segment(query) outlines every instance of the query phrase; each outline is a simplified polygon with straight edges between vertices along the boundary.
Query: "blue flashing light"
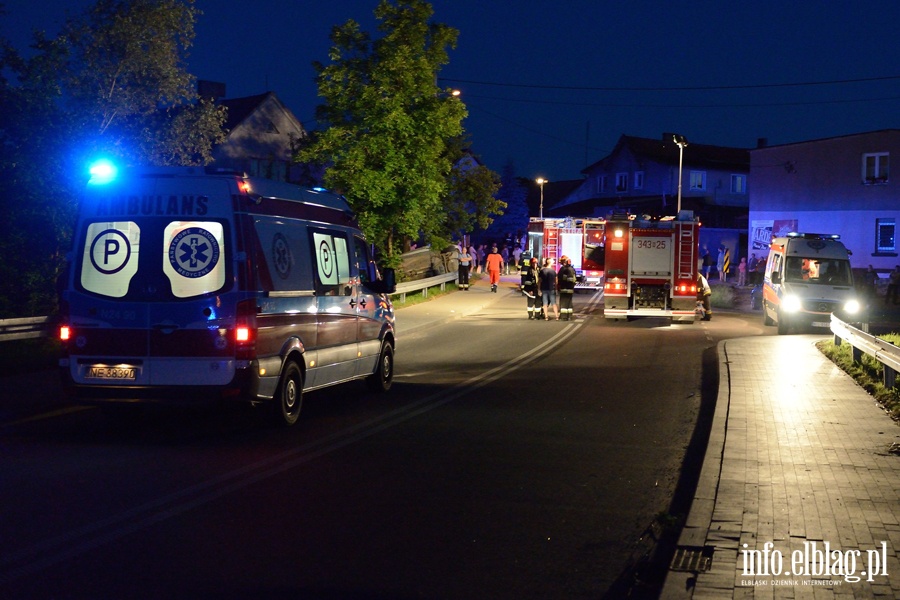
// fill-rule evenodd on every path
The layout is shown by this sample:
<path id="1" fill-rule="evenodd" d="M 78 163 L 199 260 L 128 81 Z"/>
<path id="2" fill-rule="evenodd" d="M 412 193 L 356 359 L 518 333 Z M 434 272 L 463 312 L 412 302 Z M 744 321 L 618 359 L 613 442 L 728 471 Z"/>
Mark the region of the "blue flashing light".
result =
<path id="1" fill-rule="evenodd" d="M 100 159 L 92 164 L 89 169 L 90 177 L 89 184 L 98 185 L 108 184 L 116 178 L 118 170 L 114 163 L 107 159 Z"/>

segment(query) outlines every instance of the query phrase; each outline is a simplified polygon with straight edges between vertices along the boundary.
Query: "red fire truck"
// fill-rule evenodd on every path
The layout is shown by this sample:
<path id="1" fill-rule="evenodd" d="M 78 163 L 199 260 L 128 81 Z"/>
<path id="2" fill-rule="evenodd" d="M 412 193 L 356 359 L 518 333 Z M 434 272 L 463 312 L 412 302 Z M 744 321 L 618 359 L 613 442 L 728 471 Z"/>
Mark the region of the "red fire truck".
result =
<path id="1" fill-rule="evenodd" d="M 698 243 L 699 239 L 699 222 L 690 211 L 682 211 L 677 217 L 659 220 L 644 219 L 625 214 L 613 214 L 606 222 L 607 241 L 605 259 L 606 273 L 604 314 L 607 319 L 631 319 L 637 317 L 663 317 L 675 322 L 692 322 L 696 319 Z"/>
<path id="2" fill-rule="evenodd" d="M 560 257 L 564 255 L 572 259 L 578 280 L 575 289 L 599 289 L 604 275 L 605 228 L 607 222 L 603 219 L 587 219 L 567 217 L 565 218 L 531 218 L 528 227 L 528 238 L 526 249 L 533 256 L 540 258 L 552 258 L 558 263 Z"/>

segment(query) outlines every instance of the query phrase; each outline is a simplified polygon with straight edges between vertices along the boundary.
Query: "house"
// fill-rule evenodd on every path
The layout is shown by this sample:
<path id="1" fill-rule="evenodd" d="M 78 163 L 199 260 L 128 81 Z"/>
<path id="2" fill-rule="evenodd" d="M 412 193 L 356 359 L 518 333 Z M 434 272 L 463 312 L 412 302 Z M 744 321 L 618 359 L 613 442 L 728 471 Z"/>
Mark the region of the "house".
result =
<path id="1" fill-rule="evenodd" d="M 292 164 L 292 155 L 296 142 L 307 135 L 301 123 L 272 91 L 253 96 L 220 100 L 219 104 L 227 108 L 227 118 L 225 127 L 228 132 L 226 140 L 213 150 L 213 166 L 243 171 L 249 175 L 282 181 L 301 182 L 300 167 Z"/>
<path id="2" fill-rule="evenodd" d="M 748 252 L 765 253 L 772 237 L 792 231 L 839 234 L 845 245 L 852 251 L 851 262 L 854 269 L 864 269 L 870 264 L 881 271 L 890 270 L 900 262 L 896 237 L 896 225 L 900 216 L 900 186 L 890 175 L 890 156 L 900 156 L 900 130 L 889 129 L 775 146 L 763 145 L 750 151 L 750 169 L 753 185 L 749 208 L 750 232 Z"/>
<path id="3" fill-rule="evenodd" d="M 747 243 L 750 159 L 749 150 L 688 142 L 681 148 L 676 140 L 684 142 L 683 137 L 665 132 L 659 140 L 622 135 L 609 155 L 581 171 L 586 176 L 580 186 L 551 208 L 548 215 L 555 216 L 604 217 L 614 209 L 660 216 L 675 215 L 678 209 L 679 171 L 681 175 L 681 210 L 692 210 L 702 223 L 700 244 L 714 250 L 723 245 L 729 248 L 732 262 L 736 262 Z"/>

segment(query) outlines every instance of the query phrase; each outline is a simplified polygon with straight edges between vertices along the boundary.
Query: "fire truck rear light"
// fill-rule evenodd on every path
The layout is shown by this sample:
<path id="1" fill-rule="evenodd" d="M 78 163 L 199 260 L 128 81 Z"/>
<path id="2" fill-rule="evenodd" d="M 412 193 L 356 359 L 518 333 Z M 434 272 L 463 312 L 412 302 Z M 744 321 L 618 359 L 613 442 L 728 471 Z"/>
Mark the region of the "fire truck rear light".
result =
<path id="1" fill-rule="evenodd" d="M 59 330 L 59 336 L 61 341 L 67 341 L 71 339 L 72 332 L 70 326 L 62 325 Z"/>
<path id="2" fill-rule="evenodd" d="M 250 339 L 250 329 L 247 327 L 237 327 L 235 331 L 235 342 L 248 342 Z"/>

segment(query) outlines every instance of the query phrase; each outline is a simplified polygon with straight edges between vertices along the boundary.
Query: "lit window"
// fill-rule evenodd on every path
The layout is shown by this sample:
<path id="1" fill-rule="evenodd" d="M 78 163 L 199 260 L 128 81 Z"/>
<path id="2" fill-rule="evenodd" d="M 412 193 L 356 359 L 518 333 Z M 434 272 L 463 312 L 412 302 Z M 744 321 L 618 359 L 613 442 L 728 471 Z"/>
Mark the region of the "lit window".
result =
<path id="1" fill-rule="evenodd" d="M 895 218 L 880 218 L 876 220 L 876 252 L 893 252 L 896 250 L 895 231 Z"/>
<path id="2" fill-rule="evenodd" d="M 746 175 L 732 174 L 731 177 L 731 193 L 736 194 L 746 194 Z"/>
<path id="3" fill-rule="evenodd" d="M 889 153 L 871 153 L 863 155 L 862 170 L 862 179 L 864 184 L 870 184 L 887 183 L 889 175 Z"/>
<path id="4" fill-rule="evenodd" d="M 702 191 L 706 189 L 706 171 L 690 171 L 690 190 Z"/>

